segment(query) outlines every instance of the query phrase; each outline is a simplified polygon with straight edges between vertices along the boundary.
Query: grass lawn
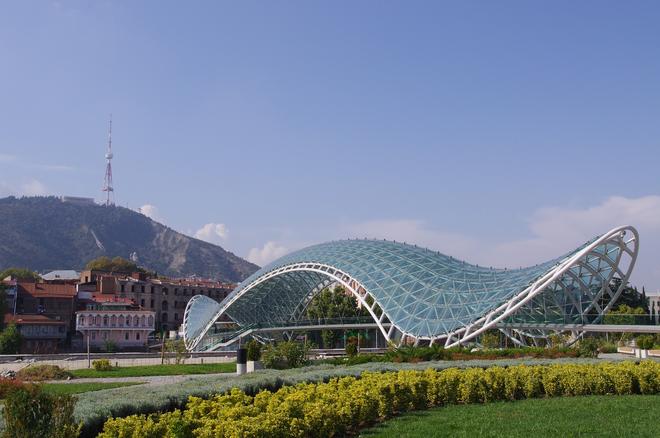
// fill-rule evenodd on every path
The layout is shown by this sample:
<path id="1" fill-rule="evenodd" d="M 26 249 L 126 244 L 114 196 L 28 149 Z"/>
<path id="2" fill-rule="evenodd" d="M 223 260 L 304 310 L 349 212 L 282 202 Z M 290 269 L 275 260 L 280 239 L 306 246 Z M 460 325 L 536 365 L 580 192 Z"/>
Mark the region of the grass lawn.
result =
<path id="1" fill-rule="evenodd" d="M 70 371 L 73 376 L 77 378 L 112 377 L 133 377 L 196 374 L 230 373 L 236 371 L 236 364 L 232 362 L 230 363 L 198 364 L 174 364 L 121 367 L 108 371 L 97 371 L 93 368 L 89 369 L 82 369 Z"/>
<path id="2" fill-rule="evenodd" d="M 635 395 L 631 396 L 599 396 L 535 399 L 511 402 L 497 402 L 480 405 L 455 405 L 424 411 L 409 413 L 364 431 L 360 436 L 371 437 L 442 437 L 446 436 L 459 437 L 533 437 L 596 436 L 600 437 L 643 436 L 658 436 L 657 421 L 660 416 L 660 395 L 645 396 Z"/>
<path id="3" fill-rule="evenodd" d="M 72 394 L 76 394 L 107 389 L 111 389 L 120 387 L 138 385 L 142 382 L 121 382 L 103 383 L 99 382 L 97 383 L 50 383 L 42 385 L 43 390 L 48 393 L 57 395 Z"/>

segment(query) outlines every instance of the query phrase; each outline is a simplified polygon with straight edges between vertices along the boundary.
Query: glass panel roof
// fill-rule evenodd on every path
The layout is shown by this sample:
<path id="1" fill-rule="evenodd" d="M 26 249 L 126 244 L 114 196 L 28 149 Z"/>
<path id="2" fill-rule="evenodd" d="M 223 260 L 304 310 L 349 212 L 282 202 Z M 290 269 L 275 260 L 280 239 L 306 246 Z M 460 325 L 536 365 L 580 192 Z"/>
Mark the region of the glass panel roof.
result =
<path id="1" fill-rule="evenodd" d="M 226 313 L 240 325 L 283 323 L 296 318 L 296 313 L 310 296 L 310 292 L 328 278 L 323 273 L 304 271 L 289 272 L 271 278 L 255 286 L 251 284 L 268 273 L 283 267 L 304 263 L 316 263 L 336 268 L 358 282 L 372 295 L 391 321 L 401 330 L 413 336 L 432 337 L 453 331 L 470 323 L 521 292 L 538 278 L 584 246 L 554 260 L 528 268 L 509 270 L 476 266 L 425 248 L 395 242 L 374 240 L 343 240 L 314 245 L 292 253 L 259 270 L 239 285 L 225 301 L 249 289 L 228 308 Z"/>

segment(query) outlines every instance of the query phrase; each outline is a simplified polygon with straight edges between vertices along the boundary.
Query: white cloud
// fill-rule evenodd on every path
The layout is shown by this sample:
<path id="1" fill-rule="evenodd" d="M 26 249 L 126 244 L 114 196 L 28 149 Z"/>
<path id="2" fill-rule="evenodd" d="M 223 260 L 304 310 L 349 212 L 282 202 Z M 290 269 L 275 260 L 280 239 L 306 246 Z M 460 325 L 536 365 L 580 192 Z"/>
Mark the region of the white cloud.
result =
<path id="1" fill-rule="evenodd" d="M 37 180 L 33 179 L 25 183 L 21 187 L 21 194 L 24 196 L 41 196 L 47 194 L 47 190 L 44 184 Z"/>
<path id="2" fill-rule="evenodd" d="M 225 224 L 219 223 L 207 223 L 195 232 L 194 237 L 198 239 L 206 241 L 212 243 L 218 243 L 227 239 L 228 237 L 228 230 Z"/>
<path id="3" fill-rule="evenodd" d="M 42 196 L 48 194 L 48 191 L 45 185 L 36 179 L 31 179 L 17 185 L 11 184 L 0 180 L 0 197 L 13 196 L 19 197 L 24 196 Z"/>
<path id="4" fill-rule="evenodd" d="M 248 254 L 247 260 L 259 266 L 263 266 L 287 254 L 290 250 L 286 247 L 279 244 L 273 241 L 269 241 L 261 248 L 251 248 Z"/>
<path id="5" fill-rule="evenodd" d="M 139 212 L 157 222 L 162 223 L 164 222 L 163 218 L 160 215 L 159 209 L 154 205 L 150 204 L 146 204 L 138 208 Z"/>

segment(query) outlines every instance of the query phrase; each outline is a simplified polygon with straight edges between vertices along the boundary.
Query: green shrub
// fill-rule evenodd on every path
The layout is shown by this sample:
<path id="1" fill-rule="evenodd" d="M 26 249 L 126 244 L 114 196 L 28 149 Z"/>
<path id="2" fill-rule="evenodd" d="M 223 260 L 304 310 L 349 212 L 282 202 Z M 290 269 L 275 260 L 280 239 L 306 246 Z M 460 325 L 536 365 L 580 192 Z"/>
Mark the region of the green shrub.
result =
<path id="1" fill-rule="evenodd" d="M 5 400 L 4 414 L 5 428 L 2 438 L 76 438 L 79 434 L 82 426 L 75 423 L 73 414 L 76 398 L 68 395 L 51 395 L 42 391 L 38 386 L 27 386 L 11 392 Z"/>
<path id="2" fill-rule="evenodd" d="M 92 365 L 95 370 L 98 371 L 109 371 L 113 370 L 113 367 L 109 359 L 103 358 L 104 359 L 99 359 L 92 361 Z"/>
<path id="3" fill-rule="evenodd" d="M 55 365 L 45 365 L 31 365 L 22 369 L 17 372 L 17 377 L 22 380 L 29 381 L 58 380 L 67 379 L 73 377 L 70 373 Z"/>
<path id="4" fill-rule="evenodd" d="M 361 426 L 405 412 L 453 403 L 477 403 L 501 400 L 551 396 L 622 394 L 654 394 L 660 392 L 660 362 L 646 361 L 639 364 L 629 362 L 618 364 L 565 364 L 546 366 L 524 366 L 456 369 L 452 368 L 440 371 L 429 369 L 424 371 L 406 370 L 395 372 L 363 372 L 360 378 L 349 376 L 331 379 L 326 383 L 301 383 L 294 386 L 285 386 L 276 391 L 261 391 L 253 397 L 236 388 L 207 400 L 197 397 L 190 397 L 186 408 L 157 416 L 138 415 L 108 421 L 100 437 L 107 438 L 154 436 L 179 437 L 292 436 L 337 436 L 354 435 Z"/>
<path id="5" fill-rule="evenodd" d="M 256 361 L 260 360 L 261 356 L 261 344 L 257 341 L 254 339 L 252 339 L 248 342 L 247 347 L 247 360 L 252 361 Z"/>
<path id="6" fill-rule="evenodd" d="M 637 346 L 641 349 L 652 349 L 655 343 L 655 339 L 653 335 L 640 335 L 642 336 L 638 336 L 635 340 Z"/>
<path id="7" fill-rule="evenodd" d="M 480 342 L 483 347 L 487 349 L 495 349 L 500 347 L 500 337 L 497 331 L 485 331 L 480 337 Z"/>
<path id="8" fill-rule="evenodd" d="M 19 353 L 23 338 L 15 324 L 11 322 L 0 334 L 0 354 L 15 354 Z"/>
<path id="9" fill-rule="evenodd" d="M 599 349 L 599 344 L 598 340 L 592 337 L 584 337 L 579 340 L 578 350 L 581 357 L 597 357 Z"/>
<path id="10" fill-rule="evenodd" d="M 270 344 L 266 345 L 262 353 L 262 362 L 266 368 L 274 368 L 278 369 L 299 367 L 304 365 L 308 362 L 307 358 L 311 345 L 292 341 L 288 341 L 275 344 Z"/>
<path id="11" fill-rule="evenodd" d="M 358 353 L 358 347 L 356 343 L 351 342 L 346 344 L 345 349 L 346 353 L 349 358 L 355 357 Z"/>

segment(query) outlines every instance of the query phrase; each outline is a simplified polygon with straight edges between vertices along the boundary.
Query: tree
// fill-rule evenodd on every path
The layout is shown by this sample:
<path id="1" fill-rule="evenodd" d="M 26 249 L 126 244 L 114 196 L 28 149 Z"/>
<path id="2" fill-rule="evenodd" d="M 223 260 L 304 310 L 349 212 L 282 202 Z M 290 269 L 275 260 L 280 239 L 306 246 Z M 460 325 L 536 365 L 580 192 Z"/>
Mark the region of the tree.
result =
<path id="1" fill-rule="evenodd" d="M 87 262 L 86 269 L 110 272 L 124 272 L 129 273 L 142 271 L 135 263 L 121 257 L 115 257 L 111 259 L 105 256 L 103 256 Z"/>
<path id="2" fill-rule="evenodd" d="M 19 353 L 22 342 L 22 337 L 17 327 L 14 323 L 10 323 L 0 334 L 0 354 L 15 354 Z"/>
<path id="3" fill-rule="evenodd" d="M 0 281 L 8 277 L 15 278 L 19 280 L 27 280 L 36 281 L 40 280 L 40 276 L 37 273 L 30 270 L 29 269 L 12 267 L 4 270 L 5 271 L 0 272 Z"/>
<path id="4" fill-rule="evenodd" d="M 0 284 L 0 331 L 4 326 L 4 315 L 8 312 L 7 298 L 5 286 L 1 283 Z"/>
<path id="5" fill-rule="evenodd" d="M 618 324 L 620 325 L 646 323 L 646 317 L 642 323 L 640 320 L 640 315 L 643 316 L 648 313 L 641 307 L 631 307 L 626 304 L 621 304 L 604 316 L 604 324 Z"/>
<path id="6" fill-rule="evenodd" d="M 644 293 L 640 293 L 637 288 L 626 284 L 615 304 L 613 310 L 617 310 L 620 306 L 625 305 L 632 308 L 643 308 L 643 314 L 649 314 L 648 301 L 645 295 L 645 290 L 643 289 Z M 610 287 L 611 291 L 616 291 L 620 286 L 623 281 L 619 278 L 616 277 L 611 280 Z"/>

